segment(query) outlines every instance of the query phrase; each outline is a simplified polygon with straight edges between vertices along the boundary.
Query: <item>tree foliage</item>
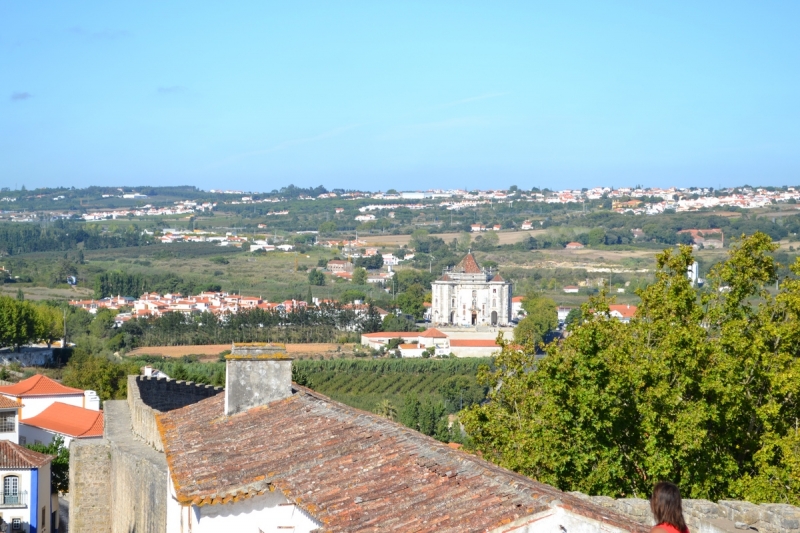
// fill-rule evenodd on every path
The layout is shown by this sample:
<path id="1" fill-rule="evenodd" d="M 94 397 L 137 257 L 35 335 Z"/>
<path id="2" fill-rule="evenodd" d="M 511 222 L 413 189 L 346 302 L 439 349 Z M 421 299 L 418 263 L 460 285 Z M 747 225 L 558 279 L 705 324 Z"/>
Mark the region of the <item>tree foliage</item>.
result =
<path id="1" fill-rule="evenodd" d="M 40 444 L 27 444 L 27 448 L 37 452 L 55 456 L 51 463 L 51 490 L 65 493 L 69 491 L 69 448 L 64 445 L 64 438 L 58 434 L 49 445 Z"/>
<path id="2" fill-rule="evenodd" d="M 557 308 L 556 302 L 551 299 L 546 298 L 538 294 L 532 293 L 527 296 L 523 299 L 522 306 L 528 315 L 520 321 L 514 330 L 514 338 L 517 343 L 528 343 L 534 346 L 544 340 L 546 334 L 556 329 L 558 325 Z"/>
<path id="3" fill-rule="evenodd" d="M 776 282 L 777 264 L 770 254 L 777 248 L 763 232 L 742 239 L 709 275 L 710 288 L 703 291 L 692 286 L 685 274 L 693 259 L 690 247 L 667 250 L 658 255 L 656 282 L 638 292 L 642 303 L 629 325 L 609 318 L 609 299 L 604 292 L 582 308 L 583 321 L 574 323 L 565 341 L 548 345 L 544 359 L 537 360 L 529 347 L 519 351 L 506 344 L 496 362 L 496 370 L 483 369 L 479 380 L 491 388 L 487 404 L 473 407 L 461 418 L 477 449 L 497 463 L 560 488 L 610 496 L 646 496 L 655 481 L 668 478 L 679 484 L 685 497 L 800 503 L 800 439 L 796 430 L 800 411 L 800 280 L 800 261 L 795 262 L 776 296 L 766 290 Z"/>

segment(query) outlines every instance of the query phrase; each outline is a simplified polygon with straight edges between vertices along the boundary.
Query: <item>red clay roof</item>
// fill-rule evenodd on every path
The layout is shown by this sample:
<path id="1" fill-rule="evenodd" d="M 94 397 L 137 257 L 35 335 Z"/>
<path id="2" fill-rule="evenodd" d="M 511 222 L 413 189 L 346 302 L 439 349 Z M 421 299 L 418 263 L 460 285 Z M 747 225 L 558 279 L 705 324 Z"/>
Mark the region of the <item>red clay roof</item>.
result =
<path id="1" fill-rule="evenodd" d="M 494 339 L 451 339 L 450 344 L 451 348 L 454 347 L 499 347 Z"/>
<path id="2" fill-rule="evenodd" d="M 102 411 L 96 411 L 66 404 L 59 402 L 55 402 L 36 416 L 19 421 L 20 423 L 77 438 L 103 437 L 104 417 Z"/>
<path id="3" fill-rule="evenodd" d="M 419 334 L 418 336 L 424 338 L 447 338 L 447 335 L 435 328 L 429 328 L 424 332 Z"/>
<path id="4" fill-rule="evenodd" d="M 0 440 L 0 468 L 11 469 L 26 469 L 39 468 L 50 462 L 54 457 L 50 455 L 44 454 L 25 448 L 7 440 Z"/>
<path id="5" fill-rule="evenodd" d="M 468 253 L 453 269 L 454 272 L 472 274 L 479 274 L 483 272 L 474 257 L 471 253 Z"/>
<path id="6" fill-rule="evenodd" d="M 517 296 L 512 298 L 512 302 L 522 302 L 524 298 L 524 296 Z"/>
<path id="7" fill-rule="evenodd" d="M 446 274 L 444 274 L 440 279 L 440 281 L 451 281 L 451 278 Z"/>
<path id="8" fill-rule="evenodd" d="M 43 375 L 35 375 L 12 385 L 4 386 L 0 386 L 0 394 L 19 397 L 57 395 L 83 395 L 84 391 L 76 388 L 67 387 Z"/>
<path id="9" fill-rule="evenodd" d="M 637 306 L 632 305 L 620 304 L 613 304 L 609 306 L 609 312 L 617 312 L 624 318 L 632 318 L 635 314 L 637 310 Z"/>
<path id="10" fill-rule="evenodd" d="M 0 395 L 0 409 L 10 409 L 14 408 L 15 409 L 21 407 L 21 405 L 17 403 L 17 401 L 11 399 L 5 396 Z"/>
<path id="11" fill-rule="evenodd" d="M 503 282 L 505 281 L 499 273 L 497 273 L 491 280 L 491 281 L 496 282 Z"/>
<path id="12" fill-rule="evenodd" d="M 223 504 L 278 490 L 322 524 L 321 531 L 332 533 L 383 531 L 431 533 L 479 533 L 560 505 L 570 511 L 636 533 L 647 533 L 648 528 L 601 507 L 499 467 L 377 415 L 348 407 L 295 384 L 293 396 L 231 416 L 224 416 L 224 394 L 156 416 L 178 502 L 197 506 Z"/>

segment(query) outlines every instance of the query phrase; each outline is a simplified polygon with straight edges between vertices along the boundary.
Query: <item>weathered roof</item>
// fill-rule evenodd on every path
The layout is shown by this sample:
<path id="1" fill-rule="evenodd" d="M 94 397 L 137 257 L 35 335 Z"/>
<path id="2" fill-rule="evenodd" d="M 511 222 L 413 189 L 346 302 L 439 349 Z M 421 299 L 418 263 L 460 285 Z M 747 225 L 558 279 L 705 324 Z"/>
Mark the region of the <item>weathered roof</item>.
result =
<path id="1" fill-rule="evenodd" d="M 452 281 L 452 280 L 449 276 L 449 275 L 445 273 L 440 279 L 439 281 Z"/>
<path id="2" fill-rule="evenodd" d="M 84 395 L 84 390 L 67 387 L 43 375 L 38 374 L 12 385 L 4 386 L 0 386 L 0 394 L 19 397 L 34 396 L 63 395 Z"/>
<path id="3" fill-rule="evenodd" d="M 418 334 L 419 338 L 447 338 L 447 335 L 435 328 L 430 328 L 423 332 Z"/>
<path id="4" fill-rule="evenodd" d="M 40 453 L 23 447 L 7 440 L 0 440 L 0 468 L 7 469 L 24 469 L 39 468 L 50 462 L 54 457 L 50 455 Z"/>
<path id="5" fill-rule="evenodd" d="M 483 272 L 472 254 L 468 253 L 453 269 L 454 272 L 459 273 L 475 274 L 479 274 Z"/>
<path id="6" fill-rule="evenodd" d="M 77 438 L 103 437 L 104 417 L 102 411 L 96 411 L 66 404 L 59 402 L 55 402 L 37 415 L 20 421 L 20 423 Z"/>
<path id="7" fill-rule="evenodd" d="M 295 384 L 292 397 L 231 416 L 223 416 L 224 394 L 157 416 L 157 422 L 178 501 L 182 504 L 203 505 L 222 504 L 277 490 L 322 523 L 322 531 L 334 533 L 391 531 L 400 532 L 479 533 L 542 511 L 560 503 L 565 509 L 638 533 L 646 533 L 648 528 L 635 524 L 615 513 L 467 454 L 387 419 L 340 404 Z"/>
<path id="8" fill-rule="evenodd" d="M 490 280 L 493 282 L 503 282 L 505 281 L 503 277 L 498 273 Z"/>

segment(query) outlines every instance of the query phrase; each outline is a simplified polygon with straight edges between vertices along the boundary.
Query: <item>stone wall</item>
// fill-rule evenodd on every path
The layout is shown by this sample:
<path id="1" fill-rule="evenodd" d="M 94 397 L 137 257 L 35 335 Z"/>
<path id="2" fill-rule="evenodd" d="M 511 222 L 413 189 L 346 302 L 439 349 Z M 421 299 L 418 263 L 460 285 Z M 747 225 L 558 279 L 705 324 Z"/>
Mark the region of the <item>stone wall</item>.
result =
<path id="1" fill-rule="evenodd" d="M 127 401 L 132 423 L 132 430 L 135 435 L 158 451 L 163 452 L 163 447 L 155 420 L 157 414 L 189 405 L 223 392 L 222 388 L 186 381 L 154 378 L 141 376 L 128 376 L 128 390 Z"/>
<path id="2" fill-rule="evenodd" d="M 70 445 L 70 475 L 69 486 L 71 503 L 69 528 L 72 532 L 85 533 L 110 533 L 111 499 L 110 491 L 111 465 L 111 452 L 110 443 L 106 440 L 89 440 L 73 439 Z"/>
<path id="3" fill-rule="evenodd" d="M 761 533 L 800 533 L 800 508 L 785 504 L 763 504 L 759 505 L 748 502 L 723 500 L 716 503 L 706 500 L 683 499 L 684 516 L 691 533 L 729 533 L 739 531 L 757 531 Z M 631 498 L 627 499 L 615 499 L 604 496 L 589 496 L 579 493 L 572 493 L 580 497 L 588 499 L 600 505 L 617 511 L 643 524 L 653 525 L 654 521 L 650 509 L 648 500 Z"/>

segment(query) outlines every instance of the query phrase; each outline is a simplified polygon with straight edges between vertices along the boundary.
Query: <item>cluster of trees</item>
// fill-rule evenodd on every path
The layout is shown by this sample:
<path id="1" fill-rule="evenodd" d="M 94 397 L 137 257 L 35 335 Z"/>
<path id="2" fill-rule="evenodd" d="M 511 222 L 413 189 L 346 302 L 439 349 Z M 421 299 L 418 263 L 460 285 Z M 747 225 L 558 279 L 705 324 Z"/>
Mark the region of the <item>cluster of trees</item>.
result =
<path id="1" fill-rule="evenodd" d="M 101 298 L 120 295 L 137 298 L 141 295 L 148 292 L 169 293 L 194 294 L 204 291 L 217 291 L 221 289 L 219 284 L 192 278 L 183 277 L 173 273 L 158 274 L 154 273 L 136 273 L 117 271 L 105 271 L 100 273 L 95 277 L 94 284 L 95 298 Z"/>
<path id="2" fill-rule="evenodd" d="M 59 220 L 53 223 L 41 224 L 24 223 L 6 224 L 0 224 L 0 250 L 8 255 L 16 255 L 34 252 L 61 251 L 74 250 L 80 246 L 86 249 L 97 249 L 147 245 L 154 242 L 152 236 L 142 233 L 134 224 L 114 232 L 104 232 L 98 225 L 90 225 L 80 222 Z"/>
<path id="3" fill-rule="evenodd" d="M 16 299 L 6 296 L 0 296 L 0 347 L 10 346 L 18 349 L 20 346 L 34 342 L 44 342 L 50 345 L 58 338 L 63 335 L 63 320 L 61 310 L 46 304 L 36 304 L 20 299 Z"/>
<path id="4" fill-rule="evenodd" d="M 111 348 L 116 350 L 141 346 L 211 344 L 235 342 L 274 342 L 299 343 L 330 342 L 334 339 L 358 340 L 361 332 L 366 333 L 380 331 L 382 323 L 379 312 L 372 304 L 361 314 L 352 309 L 338 304 L 332 305 L 325 304 L 320 307 L 298 308 L 288 313 L 261 309 L 250 309 L 222 317 L 209 313 L 188 316 L 181 313 L 168 313 L 156 318 L 140 318 L 127 321 L 118 330 L 114 330 L 113 337 L 108 341 Z"/>
<path id="5" fill-rule="evenodd" d="M 545 340 L 546 335 L 556 329 L 558 325 L 557 307 L 556 303 L 552 299 L 544 297 L 536 293 L 530 293 L 522 300 L 522 307 L 526 314 L 525 318 L 520 320 L 514 330 L 514 339 L 516 343 L 523 344 L 534 347 Z"/>
<path id="6" fill-rule="evenodd" d="M 628 325 L 608 318 L 608 297 L 603 293 L 584 306 L 582 316 L 571 325 L 566 340 L 546 346 L 547 355 L 539 360 L 530 345 L 519 349 L 506 344 L 492 369 L 482 369 L 478 381 L 490 389 L 487 403 L 471 407 L 460 417 L 476 448 L 492 461 L 565 490 L 618 497 L 648 495 L 654 480 L 669 479 L 679 484 L 685 497 L 800 504 L 800 435 L 797 430 L 800 408 L 800 259 L 790 266 L 791 274 L 778 280 L 778 266 L 771 254 L 777 249 L 767 234 L 757 233 L 733 246 L 728 259 L 713 269 L 703 290 L 693 287 L 685 274 L 693 259 L 690 246 L 667 250 L 658 255 L 656 282 L 637 292 L 642 300 L 635 317 Z M 779 283 L 777 295 L 767 290 Z"/>

